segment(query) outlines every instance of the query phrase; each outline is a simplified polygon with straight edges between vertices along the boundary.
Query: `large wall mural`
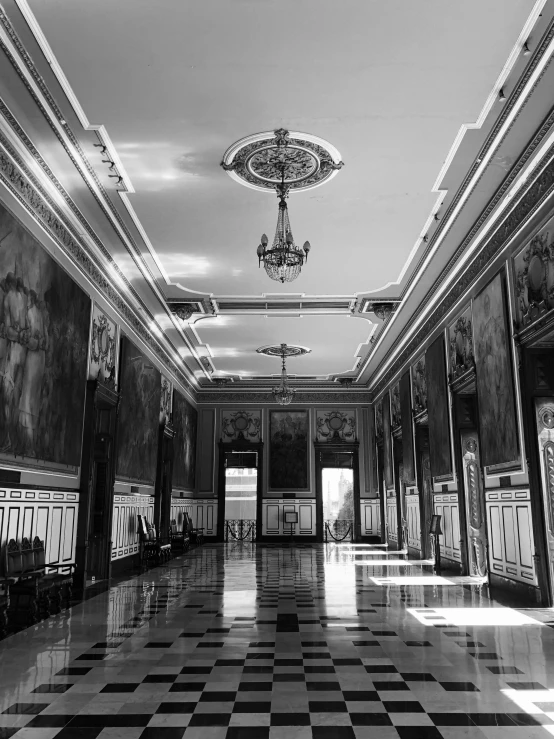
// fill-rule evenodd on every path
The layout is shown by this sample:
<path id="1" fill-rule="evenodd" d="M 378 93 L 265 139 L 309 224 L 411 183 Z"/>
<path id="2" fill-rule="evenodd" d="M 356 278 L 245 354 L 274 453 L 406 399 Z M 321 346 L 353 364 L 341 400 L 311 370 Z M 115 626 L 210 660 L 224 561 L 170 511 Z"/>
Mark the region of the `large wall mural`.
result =
<path id="1" fill-rule="evenodd" d="M 119 385 L 121 396 L 118 423 L 116 474 L 118 479 L 154 485 L 156 470 L 160 409 L 161 385 L 161 374 L 151 361 L 124 335 L 121 342 L 120 381 Z"/>
<path id="2" fill-rule="evenodd" d="M 115 388 L 117 384 L 117 351 L 118 329 L 117 324 L 113 321 L 100 309 L 98 305 L 93 304 L 92 326 L 90 344 L 89 373 L 89 379 L 96 380 L 109 384 Z"/>
<path id="3" fill-rule="evenodd" d="M 273 490 L 304 490 L 308 488 L 308 446 L 309 424 L 308 411 L 275 411 L 271 410 L 270 416 L 269 488 Z"/>
<path id="4" fill-rule="evenodd" d="M 194 491 L 196 482 L 196 449 L 197 427 L 197 410 L 179 393 L 175 389 L 173 399 L 173 426 L 175 431 L 173 473 L 173 488 L 182 489 L 189 491 Z"/>
<path id="5" fill-rule="evenodd" d="M 91 300 L 7 209 L 0 205 L 0 460 L 23 466 L 37 466 L 76 471 L 80 463 L 85 386 L 87 371 Z"/>
<path id="6" fill-rule="evenodd" d="M 356 440 L 356 413 L 354 410 L 346 411 L 337 410 L 329 411 L 318 411 L 316 413 L 316 435 L 317 441 L 336 441 L 347 442 Z"/>
<path id="7" fill-rule="evenodd" d="M 473 301 L 474 338 L 479 418 L 481 437 L 481 461 L 486 466 L 513 462 L 519 459 L 517 424 L 511 362 L 509 351 L 511 340 L 507 332 L 502 278 L 499 273 Z"/>
<path id="8" fill-rule="evenodd" d="M 426 383 L 429 390 L 427 401 L 429 421 L 430 455 L 431 471 L 433 476 L 448 476 L 452 474 L 452 465 L 449 411 L 449 400 L 447 384 L 445 353 L 445 343 L 441 334 L 426 351 Z"/>

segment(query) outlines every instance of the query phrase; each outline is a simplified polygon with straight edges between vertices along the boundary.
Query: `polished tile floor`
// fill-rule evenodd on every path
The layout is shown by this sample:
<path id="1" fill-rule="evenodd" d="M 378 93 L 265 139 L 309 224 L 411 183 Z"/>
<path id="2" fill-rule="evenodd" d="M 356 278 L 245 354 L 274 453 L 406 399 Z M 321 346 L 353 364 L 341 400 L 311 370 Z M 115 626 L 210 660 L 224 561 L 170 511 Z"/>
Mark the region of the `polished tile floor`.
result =
<path id="1" fill-rule="evenodd" d="M 486 597 L 486 585 L 451 576 L 434 577 L 431 568 L 379 547 L 362 545 L 256 546 L 247 543 L 206 546 L 116 586 L 58 616 L 0 642 L 0 739 L 100 738 L 149 739 L 436 739 L 510 739 L 554 736 L 554 612 L 504 608 Z"/>

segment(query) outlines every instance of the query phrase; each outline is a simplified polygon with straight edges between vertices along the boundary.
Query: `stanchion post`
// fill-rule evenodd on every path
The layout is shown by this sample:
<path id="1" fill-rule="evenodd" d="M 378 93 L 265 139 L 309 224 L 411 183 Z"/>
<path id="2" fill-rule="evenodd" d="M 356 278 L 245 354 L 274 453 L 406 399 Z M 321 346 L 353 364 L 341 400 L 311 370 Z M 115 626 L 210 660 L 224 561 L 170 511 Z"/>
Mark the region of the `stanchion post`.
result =
<path id="1" fill-rule="evenodd" d="M 430 534 L 434 536 L 435 548 L 435 563 L 434 568 L 436 576 L 441 574 L 440 549 L 440 543 L 439 538 L 442 534 L 441 523 L 441 515 L 437 514 L 433 514 L 432 516 L 430 528 Z"/>

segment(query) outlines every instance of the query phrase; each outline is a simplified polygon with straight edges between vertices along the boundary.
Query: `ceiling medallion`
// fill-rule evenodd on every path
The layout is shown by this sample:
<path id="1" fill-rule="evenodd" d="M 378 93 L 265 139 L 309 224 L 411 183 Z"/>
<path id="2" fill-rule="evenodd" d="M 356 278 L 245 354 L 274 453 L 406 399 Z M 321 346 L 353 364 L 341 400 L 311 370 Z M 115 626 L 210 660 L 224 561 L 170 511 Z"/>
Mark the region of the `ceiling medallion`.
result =
<path id="1" fill-rule="evenodd" d="M 274 131 L 260 133 L 243 138 L 228 148 L 223 157 L 221 165 L 233 179 L 248 187 L 266 192 L 274 189 L 284 181 L 287 190 L 304 190 L 316 187 L 333 178 L 343 165 L 340 154 L 336 148 L 321 138 L 308 134 L 288 131 L 282 128 Z"/>
<path id="2" fill-rule="evenodd" d="M 268 248 L 269 241 L 267 235 L 263 233 L 257 252 L 259 267 L 263 262 L 266 273 L 272 279 L 282 283 L 294 281 L 298 276 L 311 248 L 309 241 L 305 241 L 302 248 L 295 244 L 291 229 L 286 200 L 292 190 L 310 189 L 332 178 L 343 165 L 339 152 L 321 139 L 305 134 L 292 133 L 282 128 L 270 133 L 257 134 L 241 140 L 228 149 L 223 158 L 222 166 L 233 178 L 250 187 L 264 191 L 276 189 L 279 200 L 278 221 L 272 245 Z"/>
<path id="3" fill-rule="evenodd" d="M 258 348 L 256 353 L 264 354 L 268 356 L 280 356 L 282 360 L 282 367 L 280 384 L 272 389 L 272 391 L 275 401 L 282 405 L 287 405 L 291 403 L 296 390 L 288 385 L 286 370 L 286 357 L 302 356 L 312 351 L 308 348 L 297 346 L 290 346 L 284 343 L 280 345 L 267 346 Z"/>

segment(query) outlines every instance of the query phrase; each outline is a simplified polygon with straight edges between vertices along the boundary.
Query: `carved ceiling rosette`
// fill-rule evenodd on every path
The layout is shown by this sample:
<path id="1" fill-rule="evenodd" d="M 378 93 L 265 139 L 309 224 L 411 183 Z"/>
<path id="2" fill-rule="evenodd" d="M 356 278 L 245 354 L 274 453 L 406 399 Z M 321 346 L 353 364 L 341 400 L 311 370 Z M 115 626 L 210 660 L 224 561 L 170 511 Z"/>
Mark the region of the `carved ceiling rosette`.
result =
<path id="1" fill-rule="evenodd" d="M 355 411 L 344 411 L 334 410 L 329 412 L 318 411 L 316 415 L 316 433 L 318 441 L 335 441 L 347 442 L 356 440 L 356 418 Z"/>
<path id="2" fill-rule="evenodd" d="M 255 443 L 261 440 L 261 411 L 234 411 L 225 414 L 222 419 L 222 439 L 225 442 L 238 441 L 249 441 Z"/>

